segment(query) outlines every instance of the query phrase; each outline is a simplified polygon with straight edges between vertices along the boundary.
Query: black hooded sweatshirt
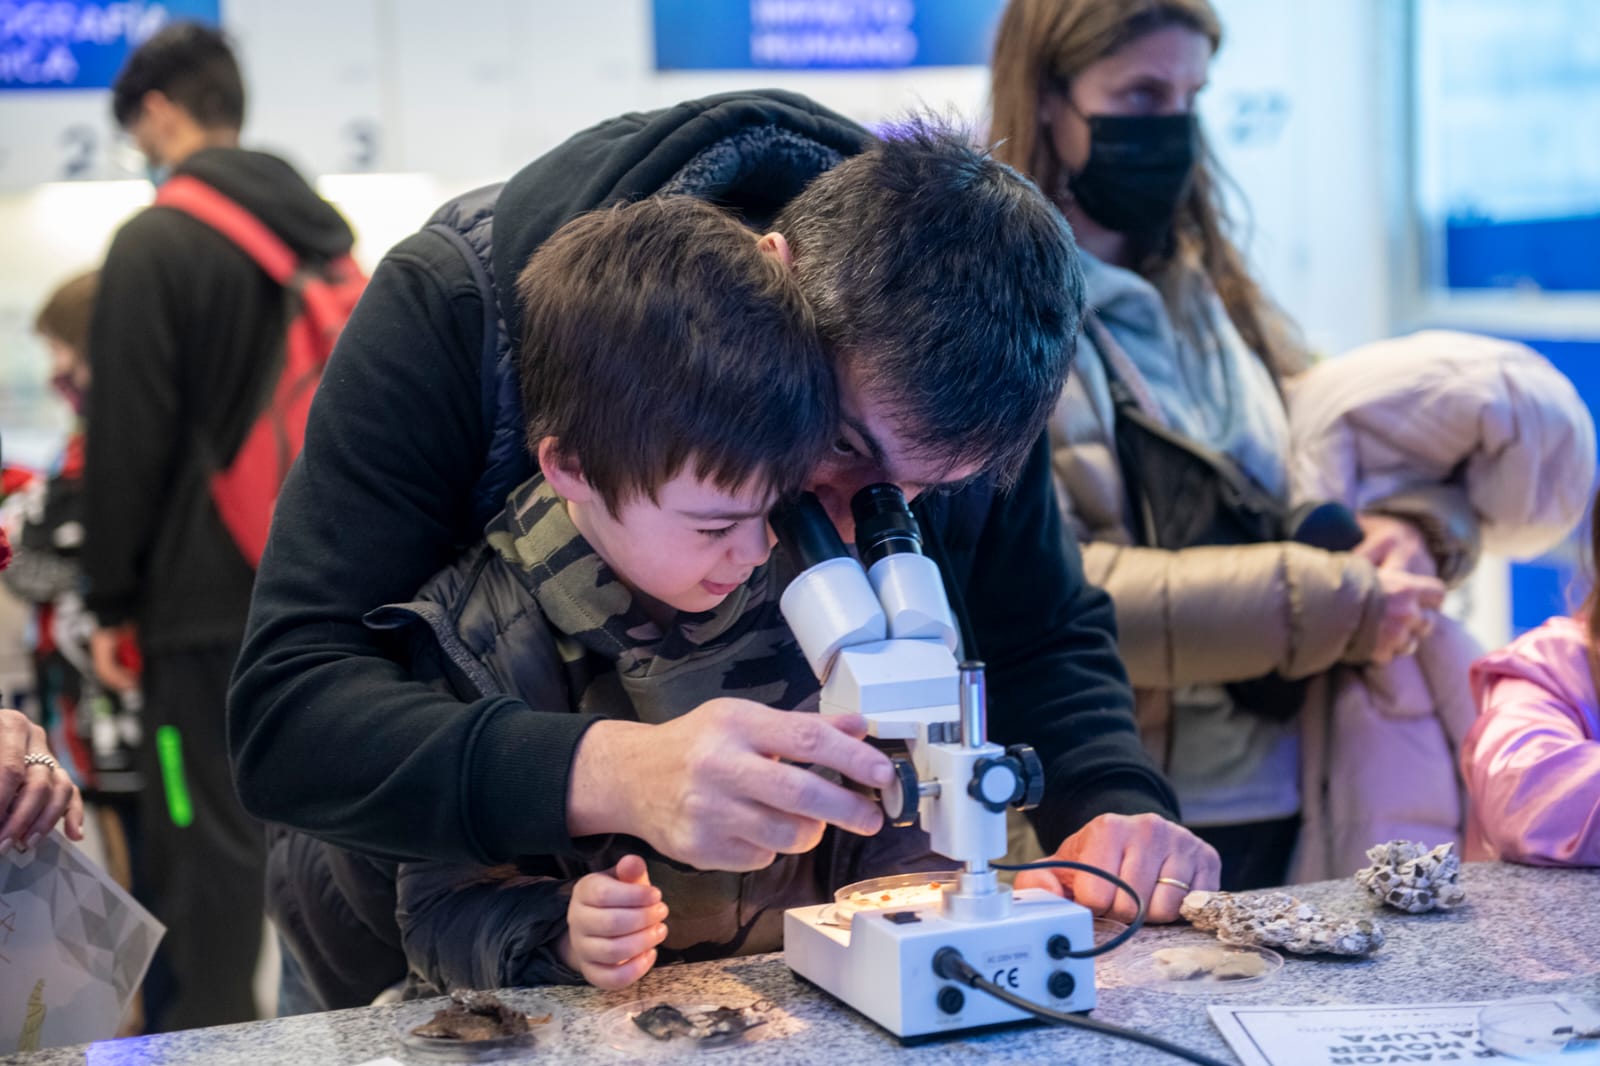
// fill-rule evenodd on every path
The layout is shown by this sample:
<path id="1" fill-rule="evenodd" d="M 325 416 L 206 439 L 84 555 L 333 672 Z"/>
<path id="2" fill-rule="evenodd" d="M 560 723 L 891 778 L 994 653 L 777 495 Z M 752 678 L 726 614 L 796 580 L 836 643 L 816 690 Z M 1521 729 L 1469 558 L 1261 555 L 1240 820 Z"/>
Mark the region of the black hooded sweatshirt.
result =
<path id="1" fill-rule="evenodd" d="M 408 678 L 360 618 L 377 605 L 405 600 L 482 532 L 465 526 L 491 437 L 493 383 L 479 375 L 486 312 L 466 260 L 445 237 L 426 230 L 398 244 L 381 264 L 340 340 L 313 406 L 304 454 L 286 483 L 258 581 L 248 633 L 230 696 L 229 739 L 240 796 L 251 812 L 344 845 L 386 856 L 497 864 L 521 855 L 574 853 L 565 818 L 569 773 L 576 747 L 594 716 L 568 713 L 563 696 L 545 713 L 506 696 L 464 704 Z M 917 505 L 938 559 L 958 591 L 988 667 L 991 740 L 1033 743 L 1048 770 L 1049 784 L 1036 822 L 1048 847 L 1102 812 L 1176 814 L 1173 795 L 1140 746 L 1133 724 L 1131 691 L 1115 650 L 1113 609 L 1104 593 L 1086 584 L 1075 544 L 1062 532 L 1045 441 L 1041 438 L 1016 489 L 998 496 L 987 483 Z M 566 220 L 603 204 L 660 191 L 712 145 L 750 127 L 777 126 L 850 155 L 869 143 L 861 128 L 798 95 L 768 91 L 719 96 L 601 123 L 529 165 L 506 185 L 495 208 L 493 257 L 500 315 L 520 335 L 515 280 L 531 253 Z M 804 182 L 780 167 L 757 169 L 746 185 L 713 194 L 754 220 L 764 220 Z"/>
<path id="2" fill-rule="evenodd" d="M 84 562 L 89 584 L 88 605 L 103 626 L 136 620 L 144 651 L 234 643 L 242 638 L 254 574 L 223 525 L 206 489 L 208 475 L 230 461 L 243 441 L 282 365 L 283 336 L 290 308 L 286 295 L 243 251 L 205 224 L 172 208 L 155 206 L 138 213 L 118 231 L 102 269 L 89 343 L 92 377 L 86 441 Z M 207 148 L 193 154 L 175 171 L 205 181 L 253 213 L 308 262 L 326 262 L 351 250 L 350 226 L 287 163 L 271 155 L 234 148 Z"/>

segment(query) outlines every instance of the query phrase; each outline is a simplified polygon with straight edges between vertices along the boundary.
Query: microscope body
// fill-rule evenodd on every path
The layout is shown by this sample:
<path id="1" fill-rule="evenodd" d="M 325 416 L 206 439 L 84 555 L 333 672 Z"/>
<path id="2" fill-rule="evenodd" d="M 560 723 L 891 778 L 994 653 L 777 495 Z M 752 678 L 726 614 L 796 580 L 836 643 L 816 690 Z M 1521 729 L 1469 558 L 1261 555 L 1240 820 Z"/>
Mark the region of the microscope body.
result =
<path id="1" fill-rule="evenodd" d="M 921 538 L 898 490 L 876 485 L 879 507 L 891 510 L 889 541 L 898 540 L 898 550 L 874 550 L 872 517 L 856 505 L 860 560 L 810 544 L 791 516 L 773 522 L 781 541 L 807 565 L 781 598 L 782 612 L 822 682 L 821 713 L 858 713 L 866 719 L 869 737 L 906 744 L 906 757 L 895 759 L 897 777 L 881 798 L 889 824 L 920 822 L 934 849 L 962 867 L 936 903 L 893 910 L 861 910 L 842 925 L 832 904 L 794 909 L 785 914 L 785 958 L 790 967 L 906 1041 L 1030 1020 L 1023 1011 L 937 976 L 932 958 L 941 947 L 954 947 L 993 980 L 1025 997 L 1060 1010 L 1088 1010 L 1095 1002 L 1092 960 L 1066 958 L 1066 954 L 1093 947 L 1093 920 L 1087 909 L 1038 889 L 1012 892 L 987 865 L 1007 851 L 1006 809 L 1037 804 L 1044 774 L 1030 748 L 1005 749 L 987 740 L 982 665 L 957 661 L 958 638 L 937 566 L 917 549 Z"/>

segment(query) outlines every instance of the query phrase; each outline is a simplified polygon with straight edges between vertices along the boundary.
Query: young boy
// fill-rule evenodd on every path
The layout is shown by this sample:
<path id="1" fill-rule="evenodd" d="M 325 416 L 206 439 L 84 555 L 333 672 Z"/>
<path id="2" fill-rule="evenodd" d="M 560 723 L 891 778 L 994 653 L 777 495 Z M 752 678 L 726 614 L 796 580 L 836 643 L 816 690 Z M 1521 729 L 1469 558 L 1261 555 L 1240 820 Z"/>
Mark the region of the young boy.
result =
<path id="1" fill-rule="evenodd" d="M 776 233 L 759 239 L 724 212 L 693 198 L 651 199 L 579 217 L 540 248 L 519 279 L 526 323 L 520 376 L 528 442 L 542 473 L 515 490 L 481 545 L 425 585 L 415 602 L 375 610 L 368 624 L 395 632 L 413 676 L 442 684 L 466 700 L 504 693 L 545 712 L 663 724 L 713 699 L 748 700 L 782 710 L 816 710 L 817 684 L 777 608 L 786 574 L 767 564 L 773 541 L 764 517 L 778 496 L 798 489 L 832 439 L 837 422 L 836 385 L 809 311 L 787 269 L 787 246 Z M 585 980 L 608 989 L 630 985 L 661 958 L 700 959 L 778 948 L 783 908 L 822 900 L 841 883 L 935 863 L 920 832 L 893 829 L 870 839 L 829 831 L 817 847 L 746 874 L 698 871 L 663 859 L 634 837 L 580 839 L 581 856 L 528 856 L 501 868 L 413 862 L 398 870 L 398 917 L 411 971 L 439 990 Z"/>

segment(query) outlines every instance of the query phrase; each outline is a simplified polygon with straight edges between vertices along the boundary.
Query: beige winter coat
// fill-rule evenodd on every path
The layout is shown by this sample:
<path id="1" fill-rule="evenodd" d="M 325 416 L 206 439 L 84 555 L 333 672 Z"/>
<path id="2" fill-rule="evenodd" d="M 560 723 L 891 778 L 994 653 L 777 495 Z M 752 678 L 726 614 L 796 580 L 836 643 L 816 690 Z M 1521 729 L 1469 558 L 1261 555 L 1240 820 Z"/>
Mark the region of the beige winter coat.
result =
<path id="1" fill-rule="evenodd" d="M 1415 487 L 1447 486 L 1476 525 L 1486 550 L 1513 557 L 1533 556 L 1558 544 L 1582 518 L 1595 475 L 1595 436 L 1591 416 L 1570 383 L 1539 354 L 1515 342 L 1447 331 L 1430 331 L 1370 344 L 1313 368 L 1294 381 L 1289 391 L 1291 492 L 1295 501 L 1332 499 L 1358 510 L 1378 507 Z M 1443 617 L 1414 656 L 1341 674 L 1330 699 L 1309 701 L 1302 715 L 1305 804 L 1302 843 L 1292 878 L 1300 881 L 1345 875 L 1364 864 L 1364 848 L 1384 840 L 1461 841 L 1466 823 L 1466 789 L 1457 772 L 1462 744 L 1477 714 L 1467 671 L 1482 650 L 1459 623 Z M 1442 541 L 1437 523 L 1423 526 L 1434 545 Z"/>
<path id="2" fill-rule="evenodd" d="M 1396 836 L 1459 840 L 1465 806 L 1453 756 L 1471 716 L 1464 675 L 1475 649 L 1460 629 L 1442 624 L 1413 659 L 1392 668 L 1357 669 L 1370 660 L 1383 604 L 1374 568 L 1361 558 L 1290 543 L 1164 550 L 1130 546 L 1131 528 L 1111 432 L 1112 408 L 1100 354 L 1087 337 L 1052 422 L 1056 469 L 1065 512 L 1081 540 L 1088 577 L 1107 589 L 1116 605 L 1120 650 L 1138 693 L 1137 712 L 1146 744 L 1159 761 L 1167 758 L 1169 691 L 1178 686 L 1246 680 L 1275 670 L 1290 678 L 1317 677 L 1302 709 L 1302 839 L 1290 877 L 1296 881 L 1346 875 L 1358 867 L 1365 846 Z M 1320 446 L 1298 423 L 1340 424 L 1356 439 L 1368 436 L 1362 409 L 1379 419 L 1412 418 L 1421 400 L 1414 378 L 1387 374 L 1389 360 L 1330 360 L 1302 376 L 1315 387 L 1290 389 L 1291 487 L 1297 500 L 1314 498 L 1302 488 L 1318 483 L 1306 470 L 1352 468 L 1353 456 Z M 1406 460 L 1395 456 L 1386 500 L 1373 495 L 1341 501 L 1405 516 L 1421 524 L 1448 581 L 1461 578 L 1473 560 L 1474 509 L 1466 491 L 1441 483 L 1468 456 L 1460 454 L 1435 477 L 1401 477 Z M 1488 373 L 1457 379 L 1475 383 L 1456 390 L 1447 417 L 1459 432 L 1432 436 L 1470 452 L 1491 443 L 1474 437 L 1472 408 L 1496 394 Z M 1536 448 L 1500 471 L 1529 478 L 1556 459 L 1547 449 Z M 1349 402 L 1322 405 L 1314 419 L 1294 397 L 1325 399 L 1334 394 Z M 1344 394 L 1326 387 L 1347 374 L 1361 374 L 1362 386 Z M 1501 402 L 1515 404 L 1511 390 L 1501 387 Z"/>

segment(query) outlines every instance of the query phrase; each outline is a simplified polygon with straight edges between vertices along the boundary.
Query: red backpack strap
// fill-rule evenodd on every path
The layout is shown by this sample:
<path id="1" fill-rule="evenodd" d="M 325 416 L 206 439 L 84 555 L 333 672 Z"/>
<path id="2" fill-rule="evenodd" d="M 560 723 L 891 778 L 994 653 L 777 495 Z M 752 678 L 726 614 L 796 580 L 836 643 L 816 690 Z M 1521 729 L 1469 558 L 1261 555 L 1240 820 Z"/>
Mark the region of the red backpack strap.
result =
<path id="1" fill-rule="evenodd" d="M 254 260 L 268 276 L 286 288 L 293 287 L 293 278 L 300 268 L 300 260 L 282 239 L 250 212 L 212 186 L 190 175 L 179 175 L 163 183 L 156 194 L 155 205 L 178 209 L 211 227 L 237 246 Z"/>

